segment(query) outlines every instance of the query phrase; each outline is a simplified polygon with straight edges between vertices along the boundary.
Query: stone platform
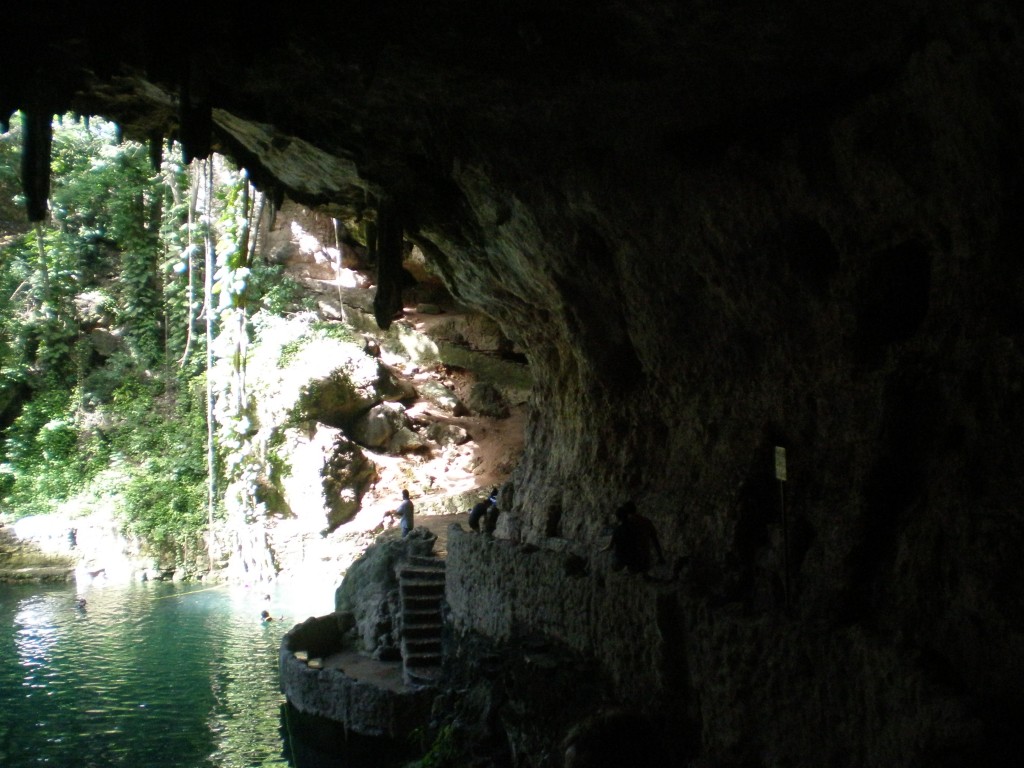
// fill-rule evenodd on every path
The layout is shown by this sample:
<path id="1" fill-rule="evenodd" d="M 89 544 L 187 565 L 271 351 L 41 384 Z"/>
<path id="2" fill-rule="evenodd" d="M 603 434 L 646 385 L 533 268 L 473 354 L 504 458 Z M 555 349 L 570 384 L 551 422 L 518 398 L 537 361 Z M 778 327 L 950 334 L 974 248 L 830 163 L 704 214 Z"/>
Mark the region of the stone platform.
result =
<path id="1" fill-rule="evenodd" d="M 356 651 L 341 651 L 345 626 L 340 613 L 319 617 L 313 617 L 293 628 L 282 640 L 279 655 L 281 689 L 291 704 L 302 713 L 324 717 L 344 725 L 349 731 L 368 737 L 404 738 L 415 729 L 427 727 L 435 691 L 428 687 L 408 685 L 403 681 L 402 662 L 376 661 Z"/>

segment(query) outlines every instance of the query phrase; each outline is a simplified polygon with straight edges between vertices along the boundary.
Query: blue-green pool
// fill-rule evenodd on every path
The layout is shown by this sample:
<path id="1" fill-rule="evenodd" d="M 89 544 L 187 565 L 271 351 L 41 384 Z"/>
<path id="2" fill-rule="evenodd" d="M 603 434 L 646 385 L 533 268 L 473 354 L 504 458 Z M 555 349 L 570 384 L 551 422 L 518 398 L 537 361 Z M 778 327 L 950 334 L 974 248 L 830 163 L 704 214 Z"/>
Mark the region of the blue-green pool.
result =
<path id="1" fill-rule="evenodd" d="M 54 766 L 60 768 L 170 768 L 296 766 L 294 746 L 287 737 L 288 721 L 276 673 L 280 637 L 304 616 L 290 616 L 278 594 L 237 588 L 150 583 L 76 590 L 73 586 L 0 586 L 0 767 Z M 265 625 L 258 617 L 265 606 L 282 619 Z M 85 608 L 76 605 L 76 598 L 85 596 Z"/>

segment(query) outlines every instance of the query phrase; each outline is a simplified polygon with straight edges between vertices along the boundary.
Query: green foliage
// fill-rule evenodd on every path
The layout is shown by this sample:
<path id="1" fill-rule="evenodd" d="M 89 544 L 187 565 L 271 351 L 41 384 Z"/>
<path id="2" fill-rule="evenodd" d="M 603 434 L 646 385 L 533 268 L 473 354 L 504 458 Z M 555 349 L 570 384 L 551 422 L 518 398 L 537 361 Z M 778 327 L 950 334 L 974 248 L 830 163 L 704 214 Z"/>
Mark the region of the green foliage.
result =
<path id="1" fill-rule="evenodd" d="M 143 539 L 151 547 L 162 548 L 197 538 L 206 523 L 205 504 L 206 500 L 205 467 L 200 467 L 198 472 L 183 467 L 179 458 L 170 454 L 154 455 L 128 471 L 128 479 L 121 491 L 122 501 L 121 516 L 126 522 L 127 530 Z"/>
<path id="2" fill-rule="evenodd" d="M 11 233 L 20 234 L 28 231 L 30 227 L 24 209 L 20 176 L 20 158 L 21 140 L 20 121 L 13 120 L 7 133 L 0 135 L 0 233 Z"/>
<path id="3" fill-rule="evenodd" d="M 449 723 L 439 728 L 429 748 L 422 758 L 406 766 L 406 768 L 457 768 L 463 755 L 455 739 L 455 732 L 453 724 Z M 410 739 L 417 743 L 421 744 L 425 741 L 426 735 L 423 729 L 415 729 L 410 735 Z"/>
<path id="4" fill-rule="evenodd" d="M 302 306 L 307 296 L 298 282 L 285 274 L 282 265 L 254 265 L 249 281 L 251 295 L 250 303 L 259 307 L 264 311 L 277 316 Z"/>
<path id="5" fill-rule="evenodd" d="M 167 197 L 176 197 L 180 204 L 168 206 L 174 216 L 182 217 L 181 168 L 156 175 L 150 167 L 147 149 L 132 142 L 117 142 L 114 125 L 95 119 L 90 127 L 65 121 L 55 127 L 52 157 L 51 204 L 53 226 L 44 227 L 40 243 L 36 231 L 23 228 L 0 240 L 0 390 L 13 393 L 8 418 L 14 419 L 0 439 L 0 492 L 5 507 L 17 515 L 49 513 L 74 495 L 93 494 L 98 501 L 115 499 L 131 530 L 165 543 L 175 530 L 190 536 L 205 524 L 205 409 L 196 417 L 189 397 L 181 404 L 167 391 L 190 390 L 190 380 L 168 382 L 163 368 L 153 366 L 164 358 L 165 296 L 161 259 L 164 251 L 162 210 Z M 0 191 L 7 192 L 17 177 L 19 157 L 7 135 L 0 142 Z M 89 333 L 100 325 L 115 348 L 98 354 Z M 109 487 L 111 466 L 118 468 L 116 494 Z"/>
<path id="6" fill-rule="evenodd" d="M 261 445 L 254 392 L 246 392 L 246 374 L 265 316 L 290 312 L 310 301 L 282 269 L 251 258 L 253 194 L 245 174 L 216 159 L 187 168 L 173 161 L 176 151 L 167 151 L 162 169 L 153 171 L 146 146 L 118 140 L 116 127 L 99 119 L 83 124 L 65 120 L 54 128 L 49 222 L 37 230 L 12 220 L 24 219 L 19 180 L 19 128 L 0 137 L 0 403 L 6 428 L 0 436 L 0 504 L 16 515 L 49 513 L 63 506 L 115 509 L 128 529 L 154 548 L 172 548 L 200 540 L 208 524 L 207 377 L 215 399 L 215 486 L 223 495 L 215 514 L 242 522 L 264 513 L 269 479 L 283 472 L 285 462 L 271 446 Z M 216 242 L 215 306 L 203 305 L 205 236 Z M 351 331 L 337 323 L 307 323 L 305 342 L 318 339 L 356 341 Z M 199 181 L 199 167 L 210 168 L 216 181 L 213 201 L 201 194 L 198 209 L 190 214 L 190 183 Z M 204 310 L 214 320 L 213 367 L 207 372 Z"/>
<path id="7" fill-rule="evenodd" d="M 206 523 L 206 496 L 205 415 L 201 382 L 187 382 L 186 397 L 171 397 L 162 391 L 162 384 L 135 378 L 126 381 L 113 392 L 111 405 L 103 410 L 113 425 L 106 436 L 113 462 L 118 466 L 124 479 L 118 489 L 119 513 L 127 529 L 153 546 L 162 547 L 197 538 Z"/>
<path id="8" fill-rule="evenodd" d="M 106 454 L 100 439 L 97 443 L 81 426 L 75 403 L 78 393 L 52 386 L 39 392 L 25 404 L 20 414 L 8 430 L 3 446 L 3 482 L 0 486 L 4 505 L 20 515 L 49 513 L 86 483 L 101 467 Z"/>
<path id="9" fill-rule="evenodd" d="M 142 365 L 151 365 L 162 356 L 161 282 L 157 266 L 161 249 L 158 236 L 159 220 L 150 222 L 150 216 L 160 211 L 164 191 L 150 167 L 147 148 L 132 142 L 115 143 L 113 127 L 100 121 L 98 131 L 74 126 L 55 132 L 53 159 L 54 180 L 52 198 L 54 217 L 62 234 L 78 257 L 76 267 L 83 283 L 104 282 L 114 291 L 129 346 Z"/>

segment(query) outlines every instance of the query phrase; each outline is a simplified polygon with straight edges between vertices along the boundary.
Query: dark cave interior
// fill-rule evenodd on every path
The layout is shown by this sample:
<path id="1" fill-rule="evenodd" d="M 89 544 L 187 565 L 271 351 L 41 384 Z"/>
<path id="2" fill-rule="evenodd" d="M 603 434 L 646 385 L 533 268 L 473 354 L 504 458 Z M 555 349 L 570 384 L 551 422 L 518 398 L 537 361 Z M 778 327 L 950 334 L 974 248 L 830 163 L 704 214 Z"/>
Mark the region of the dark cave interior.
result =
<path id="1" fill-rule="evenodd" d="M 258 186 L 341 218 L 374 217 L 383 233 L 377 319 L 385 324 L 400 296 L 403 240 L 419 245 L 454 297 L 493 318 L 527 355 L 535 378 L 526 442 L 500 552 L 469 541 L 452 548 L 453 606 L 466 650 L 480 640 L 509 646 L 537 634 L 598 670 L 584 696 L 569 673 L 504 694 L 544 713 L 546 697 L 565 697 L 564 716 L 504 722 L 522 765 L 555 765 L 563 727 L 618 706 L 673 734 L 670 763 L 709 766 L 1008 765 L 1020 755 L 1024 651 L 1024 484 L 1019 432 L 1024 420 L 1024 262 L 1020 257 L 1024 106 L 1024 32 L 1018 3 L 955 0 L 727 2 L 496 2 L 391 0 L 372 5 L 338 2 L 327 8 L 254 10 L 241 4 L 180 2 L 151 17 L 122 2 L 108 12 L 71 2 L 19 4 L 5 20 L 0 115 L 27 114 L 25 181 L 30 218 L 45 217 L 49 116 L 67 112 L 111 118 L 132 138 L 174 137 L 190 159 L 221 151 L 247 167 Z M 654 521 L 680 574 L 670 587 L 602 576 L 592 551 L 604 518 L 627 497 Z M 788 449 L 785 517 L 771 470 L 774 446 Z M 567 556 L 590 563 L 586 577 L 566 568 Z"/>

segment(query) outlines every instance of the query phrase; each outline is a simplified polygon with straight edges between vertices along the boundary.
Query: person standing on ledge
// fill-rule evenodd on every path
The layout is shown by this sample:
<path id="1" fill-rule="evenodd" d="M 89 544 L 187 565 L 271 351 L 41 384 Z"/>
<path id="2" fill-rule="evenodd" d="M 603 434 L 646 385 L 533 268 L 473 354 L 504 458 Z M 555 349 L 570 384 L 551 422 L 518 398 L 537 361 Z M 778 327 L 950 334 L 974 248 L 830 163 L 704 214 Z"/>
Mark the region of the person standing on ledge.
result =
<path id="1" fill-rule="evenodd" d="M 401 534 L 403 538 L 407 537 L 413 526 L 414 507 L 410 499 L 409 491 L 403 488 L 402 495 L 403 500 L 397 508 L 396 513 L 400 518 Z"/>
<path id="2" fill-rule="evenodd" d="M 613 553 L 612 570 L 620 570 L 624 568 L 631 573 L 647 574 L 652 565 L 651 558 L 652 550 L 656 553 L 660 564 L 664 564 L 665 560 L 656 529 L 651 521 L 638 513 L 634 502 L 628 500 L 616 510 L 617 524 L 612 533 L 611 540 L 605 549 L 611 549 Z"/>
<path id="3" fill-rule="evenodd" d="M 494 486 L 488 499 L 479 502 L 473 506 L 469 515 L 468 524 L 473 531 L 480 532 L 481 521 L 489 510 L 496 505 L 497 501 L 498 489 Z"/>

